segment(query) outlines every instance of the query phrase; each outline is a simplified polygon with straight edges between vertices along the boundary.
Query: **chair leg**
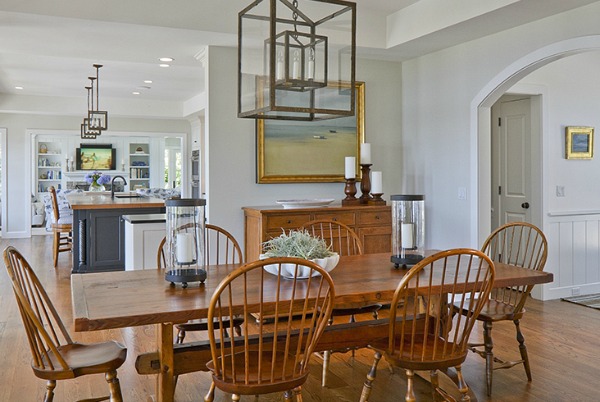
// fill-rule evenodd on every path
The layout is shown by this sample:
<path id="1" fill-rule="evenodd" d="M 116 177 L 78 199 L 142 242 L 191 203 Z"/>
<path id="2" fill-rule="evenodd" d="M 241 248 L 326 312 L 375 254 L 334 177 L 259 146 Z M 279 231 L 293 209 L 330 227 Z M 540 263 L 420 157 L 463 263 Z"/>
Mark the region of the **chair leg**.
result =
<path id="1" fill-rule="evenodd" d="M 532 381 L 532 378 L 530 366 L 528 358 L 527 348 L 525 344 L 524 337 L 520 329 L 520 320 L 513 320 L 516 328 L 516 337 L 519 344 L 519 348 L 521 356 L 529 383 Z"/>
<path id="2" fill-rule="evenodd" d="M 117 371 L 113 370 L 106 373 L 105 378 L 109 385 L 110 393 L 110 402 L 123 402 L 123 398 L 122 395 L 119 381 L 117 377 Z"/>
<path id="3" fill-rule="evenodd" d="M 329 351 L 324 351 L 323 354 L 322 376 L 322 387 L 326 387 L 327 373 L 328 371 L 331 354 L 331 352 Z"/>
<path id="4" fill-rule="evenodd" d="M 412 370 L 406 370 L 407 380 L 407 389 L 405 399 L 406 402 L 416 402 L 416 398 L 414 392 L 414 371 Z"/>
<path id="5" fill-rule="evenodd" d="M 182 329 L 179 329 L 177 336 L 176 344 L 183 344 L 184 339 L 186 335 L 186 331 Z"/>
<path id="6" fill-rule="evenodd" d="M 462 369 L 461 365 L 459 365 L 455 367 L 457 375 L 457 387 L 461 394 L 461 398 L 460 401 L 467 402 L 465 401 L 470 401 L 470 398 L 468 394 L 469 390 L 469 388 L 464 378 L 462 373 Z"/>
<path id="7" fill-rule="evenodd" d="M 367 378 L 364 384 L 360 399 L 360 402 L 368 402 L 372 387 L 372 384 L 376 377 L 377 366 L 382 356 L 380 352 L 375 352 L 373 364 L 368 374 L 367 373 Z"/>
<path id="8" fill-rule="evenodd" d="M 59 249 L 60 245 L 60 233 L 54 231 L 53 236 L 53 262 L 55 269 L 57 266 Z"/>
<path id="9" fill-rule="evenodd" d="M 204 401 L 207 402 L 211 402 L 214 400 L 214 396 L 215 386 L 214 381 L 211 381 L 211 384 L 208 392 L 204 398 Z"/>
<path id="10" fill-rule="evenodd" d="M 483 324 L 484 332 L 483 330 L 484 339 L 486 366 L 487 393 L 488 396 L 491 396 L 492 392 L 493 368 L 494 361 L 493 350 L 493 343 L 491 334 L 492 326 L 492 322 L 485 321 Z"/>
<path id="11" fill-rule="evenodd" d="M 430 373 L 430 378 L 432 394 L 432 399 L 434 402 L 438 400 L 438 394 L 439 384 L 438 371 L 436 370 L 431 370 Z"/>
<path id="12" fill-rule="evenodd" d="M 301 402 L 303 401 L 302 397 L 301 386 L 294 388 L 293 392 L 296 398 L 296 400 L 297 402 Z"/>
<path id="13" fill-rule="evenodd" d="M 44 398 L 44 402 L 52 402 L 54 397 L 54 390 L 56 386 L 56 381 L 54 380 L 48 380 L 47 382 L 46 389 L 46 393 Z"/>

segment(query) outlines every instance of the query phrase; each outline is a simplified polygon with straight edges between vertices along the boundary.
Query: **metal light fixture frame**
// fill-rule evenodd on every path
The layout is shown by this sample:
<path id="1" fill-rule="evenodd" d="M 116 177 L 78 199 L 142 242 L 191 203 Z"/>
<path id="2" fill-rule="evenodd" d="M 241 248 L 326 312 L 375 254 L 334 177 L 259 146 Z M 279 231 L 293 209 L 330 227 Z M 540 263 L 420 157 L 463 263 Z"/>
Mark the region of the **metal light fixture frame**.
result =
<path id="1" fill-rule="evenodd" d="M 103 66 L 99 64 L 94 64 L 93 66 L 96 70 L 96 77 L 87 77 L 90 81 L 90 86 L 85 87 L 88 92 L 87 96 L 88 108 L 88 113 L 81 125 L 81 139 L 94 139 L 108 128 L 108 112 L 99 110 L 99 69 Z"/>
<path id="2" fill-rule="evenodd" d="M 354 88 L 355 79 L 356 29 L 356 3 L 342 0 L 256 0 L 238 14 L 238 117 L 245 118 L 311 121 L 355 115 L 355 91 L 344 91 L 339 88 Z M 331 67 L 337 64 L 337 70 Z M 257 56 L 262 52 L 262 57 Z"/>
<path id="3" fill-rule="evenodd" d="M 90 121 L 88 117 L 85 117 L 81 126 L 81 139 L 96 139 L 97 136 L 101 135 L 101 130 L 97 129 L 92 129 L 90 126 Z M 92 86 L 86 86 L 87 93 L 88 109 L 88 113 L 90 109 L 90 98 L 91 94 Z"/>

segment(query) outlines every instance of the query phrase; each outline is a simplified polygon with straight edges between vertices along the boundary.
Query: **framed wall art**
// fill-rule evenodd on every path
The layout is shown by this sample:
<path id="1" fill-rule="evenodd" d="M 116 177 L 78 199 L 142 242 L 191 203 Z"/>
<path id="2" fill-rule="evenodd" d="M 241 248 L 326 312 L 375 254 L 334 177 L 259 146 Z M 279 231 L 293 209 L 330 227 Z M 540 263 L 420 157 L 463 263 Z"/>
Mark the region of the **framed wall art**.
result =
<path id="1" fill-rule="evenodd" d="M 568 126 L 565 132 L 565 148 L 566 150 L 565 155 L 566 159 L 593 159 L 593 147 L 594 127 Z"/>
<path id="2" fill-rule="evenodd" d="M 355 82 L 355 89 L 355 116 L 310 122 L 261 119 L 257 119 L 256 127 L 257 145 L 257 183 L 289 183 L 312 182 L 344 182 L 344 161 L 346 156 L 355 156 L 357 163 L 356 171 L 360 172 L 358 163 L 360 159 L 360 147 L 364 140 L 364 108 L 365 82 Z M 350 90 L 349 85 L 345 87 L 341 86 L 339 90 Z"/>

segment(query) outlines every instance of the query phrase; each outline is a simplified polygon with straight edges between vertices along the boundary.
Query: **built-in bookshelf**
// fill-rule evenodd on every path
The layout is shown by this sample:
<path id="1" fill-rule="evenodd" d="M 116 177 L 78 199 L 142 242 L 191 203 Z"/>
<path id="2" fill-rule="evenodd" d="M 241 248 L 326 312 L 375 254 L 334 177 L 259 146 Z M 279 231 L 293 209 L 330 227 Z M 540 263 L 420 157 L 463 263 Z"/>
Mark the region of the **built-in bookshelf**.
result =
<path id="1" fill-rule="evenodd" d="M 48 187 L 53 186 L 58 189 L 62 188 L 63 170 L 65 161 L 63 157 L 62 148 L 62 143 L 59 141 L 47 141 L 37 141 L 37 150 L 35 158 L 36 164 L 35 171 L 37 191 L 40 193 L 44 193 L 48 191 Z"/>
<path id="2" fill-rule="evenodd" d="M 150 143 L 129 143 L 129 176 L 130 184 L 129 186 L 132 191 L 140 188 L 150 188 L 150 153 L 149 151 Z"/>

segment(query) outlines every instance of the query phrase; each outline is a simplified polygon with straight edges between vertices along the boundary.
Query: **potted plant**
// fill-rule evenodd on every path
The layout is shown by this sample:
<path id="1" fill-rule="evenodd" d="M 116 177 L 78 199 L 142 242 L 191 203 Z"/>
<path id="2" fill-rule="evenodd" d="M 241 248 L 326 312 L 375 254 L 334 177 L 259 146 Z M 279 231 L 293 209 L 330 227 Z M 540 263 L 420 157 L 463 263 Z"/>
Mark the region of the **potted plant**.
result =
<path id="1" fill-rule="evenodd" d="M 292 230 L 286 233 L 285 231 L 279 236 L 271 239 L 263 243 L 263 247 L 264 253 L 259 257 L 262 259 L 277 257 L 297 257 L 313 261 L 329 272 L 336 266 L 339 260 L 339 255 L 331 250 L 323 238 L 313 236 L 306 230 Z M 290 264 L 282 264 L 282 276 L 290 278 L 295 277 L 295 267 Z M 308 268 L 299 267 L 298 278 L 304 278 L 308 277 Z M 274 274 L 278 274 L 278 265 L 264 266 L 267 271 Z"/>

